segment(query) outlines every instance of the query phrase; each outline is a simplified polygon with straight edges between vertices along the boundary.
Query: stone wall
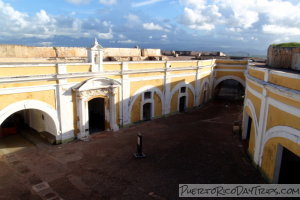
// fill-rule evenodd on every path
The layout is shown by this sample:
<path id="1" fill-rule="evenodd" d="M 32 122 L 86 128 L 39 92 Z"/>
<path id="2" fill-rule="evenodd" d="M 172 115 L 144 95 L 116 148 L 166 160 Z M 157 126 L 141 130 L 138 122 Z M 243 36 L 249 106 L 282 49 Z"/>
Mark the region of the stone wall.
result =
<path id="1" fill-rule="evenodd" d="M 74 47 L 36 47 L 17 45 L 0 45 L 0 62 L 65 62 L 63 61 L 72 62 L 86 62 L 88 53 L 86 48 Z"/>
<path id="2" fill-rule="evenodd" d="M 75 62 L 88 62 L 88 48 L 78 47 L 38 47 L 18 45 L 0 45 L 0 63 L 36 63 Z M 158 60 L 161 56 L 161 49 L 149 49 L 127 48 L 104 48 L 104 60 L 114 60 L 131 61 L 145 60 L 151 57 L 157 57 Z"/>
<path id="3" fill-rule="evenodd" d="M 270 45 L 268 49 L 268 54 L 267 65 L 271 67 L 278 68 L 282 68 L 291 69 L 300 70 L 300 48 L 298 47 L 278 47 Z"/>

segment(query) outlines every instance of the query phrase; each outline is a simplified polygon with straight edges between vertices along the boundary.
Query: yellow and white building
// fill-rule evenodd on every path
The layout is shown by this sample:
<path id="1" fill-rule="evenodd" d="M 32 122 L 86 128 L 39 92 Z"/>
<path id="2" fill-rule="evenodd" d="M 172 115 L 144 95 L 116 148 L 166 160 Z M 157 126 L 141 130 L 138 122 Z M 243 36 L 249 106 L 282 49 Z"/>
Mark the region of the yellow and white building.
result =
<path id="1" fill-rule="evenodd" d="M 246 78 L 246 94 L 244 104 L 243 137 L 248 143 L 248 150 L 255 163 L 270 182 L 277 183 L 290 183 L 283 179 L 283 174 L 288 173 L 288 178 L 290 181 L 294 177 L 300 177 L 292 171 L 295 166 L 299 167 L 299 163 L 300 149 L 300 75 L 297 71 L 276 69 L 257 66 L 250 64 L 245 74 Z M 293 166 L 288 171 L 286 166 L 289 162 L 284 159 L 290 159 L 291 156 L 295 161 L 289 161 Z"/>
<path id="2" fill-rule="evenodd" d="M 55 138 L 56 143 L 60 143 L 77 138 L 82 138 L 86 137 L 95 130 L 117 130 L 121 127 L 140 121 L 159 117 L 198 106 L 204 103 L 212 97 L 214 88 L 222 81 L 228 79 L 233 79 L 245 85 L 244 73 L 248 61 L 220 60 L 201 60 L 171 61 L 103 62 L 103 49 L 96 41 L 94 46 L 89 50 L 89 63 L 80 63 L 32 64 L 28 63 L 18 64 L 12 63 L 0 64 L 0 125 L 17 112 L 30 127 L 38 132 L 46 132 Z"/>

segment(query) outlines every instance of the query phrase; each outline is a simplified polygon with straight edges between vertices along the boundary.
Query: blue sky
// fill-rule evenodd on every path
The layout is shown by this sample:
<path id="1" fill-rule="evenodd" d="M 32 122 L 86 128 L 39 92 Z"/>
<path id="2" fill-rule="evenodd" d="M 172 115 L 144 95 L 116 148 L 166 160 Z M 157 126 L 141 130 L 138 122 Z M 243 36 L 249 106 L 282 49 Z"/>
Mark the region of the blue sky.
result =
<path id="1" fill-rule="evenodd" d="M 228 52 L 233 51 L 242 51 L 261 54 L 265 52 L 269 44 L 296 41 L 300 42 L 300 2 L 296 0 L 53 0 L 49 1 L 19 0 L 0 0 L 0 43 L 11 44 L 19 44 L 41 46 L 90 46 L 96 37 L 104 47 L 133 47 L 137 45 L 143 48 L 158 48 L 170 50 L 219 50 Z"/>

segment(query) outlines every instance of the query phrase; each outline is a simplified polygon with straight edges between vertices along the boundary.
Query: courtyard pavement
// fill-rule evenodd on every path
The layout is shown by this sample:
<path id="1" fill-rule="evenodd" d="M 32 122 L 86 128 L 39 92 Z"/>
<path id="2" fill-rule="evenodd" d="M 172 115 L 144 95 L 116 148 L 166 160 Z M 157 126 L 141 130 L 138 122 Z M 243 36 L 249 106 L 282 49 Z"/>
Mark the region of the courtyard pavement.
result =
<path id="1" fill-rule="evenodd" d="M 134 125 L 116 132 L 105 132 L 92 134 L 89 141 L 81 141 L 77 140 L 64 145 L 29 145 L 21 150 L 10 153 L 2 154 L 0 161 L 0 199 L 38 199 L 63 199 L 67 200 L 104 199 L 116 200 L 121 199 L 153 200 L 178 199 L 178 184 L 211 184 L 264 183 L 263 179 L 251 163 L 238 136 L 232 133 L 232 127 L 234 120 L 241 119 L 242 111 L 242 106 L 236 103 L 215 102 L 209 103 L 203 107 L 192 111 Z M 133 154 L 136 150 L 137 132 L 143 133 L 143 148 L 147 158 L 141 159 L 135 159 Z"/>

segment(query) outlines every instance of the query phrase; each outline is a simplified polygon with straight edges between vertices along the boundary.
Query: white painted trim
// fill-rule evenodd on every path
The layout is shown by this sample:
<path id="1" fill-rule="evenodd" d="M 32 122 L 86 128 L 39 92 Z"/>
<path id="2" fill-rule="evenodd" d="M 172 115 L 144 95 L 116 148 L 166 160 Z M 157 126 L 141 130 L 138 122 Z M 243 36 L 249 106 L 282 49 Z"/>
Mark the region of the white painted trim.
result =
<path id="1" fill-rule="evenodd" d="M 42 91 L 51 90 L 55 90 L 56 88 L 56 84 L 54 85 L 42 85 L 34 86 L 22 87 L 6 88 L 1 88 L 0 91 L 0 95 L 9 94 L 15 94 L 20 93 L 33 92 Z"/>
<path id="2" fill-rule="evenodd" d="M 200 104 L 202 103 L 203 104 L 207 102 L 209 99 L 209 95 L 210 97 L 209 92 L 209 87 L 210 83 L 209 78 L 204 78 L 206 79 L 201 80 L 200 97 L 200 101 L 201 99 L 202 98 L 202 102 L 200 102 Z M 203 95 L 205 90 L 206 92 L 206 99 L 203 99 L 204 98 Z"/>
<path id="3" fill-rule="evenodd" d="M 195 104 L 195 90 L 193 86 L 189 83 L 186 81 L 182 82 L 181 82 L 176 85 L 172 90 L 170 94 L 170 98 L 169 98 L 168 102 L 171 106 L 171 103 L 173 96 L 175 93 L 176 92 L 178 91 L 179 92 L 178 97 L 180 96 L 180 88 L 182 87 L 186 87 L 186 91 L 187 95 L 186 96 L 188 96 L 188 89 L 190 89 L 193 95 L 194 101 Z M 187 97 L 186 102 L 188 102 L 188 97 Z M 177 104 L 177 111 L 179 107 L 178 106 Z"/>
<path id="4" fill-rule="evenodd" d="M 268 96 L 268 106 L 270 105 L 274 106 L 278 109 L 284 112 L 286 112 L 293 115 L 299 117 L 300 119 L 300 109 L 283 103 L 272 98 L 269 98 Z"/>
<path id="5" fill-rule="evenodd" d="M 225 80 L 227 80 L 231 79 L 237 81 L 241 84 L 242 84 L 245 89 L 245 87 L 246 85 L 244 80 L 239 77 L 230 75 L 226 76 L 222 76 L 221 78 L 217 79 L 214 85 L 214 87 L 215 89 L 217 85 L 221 82 Z"/>
<path id="6" fill-rule="evenodd" d="M 130 105 L 129 104 L 129 108 L 128 119 L 130 124 L 131 122 L 131 115 L 133 106 L 137 98 L 145 92 L 152 92 L 152 98 L 154 99 L 154 93 L 155 93 L 160 97 L 162 105 L 162 113 L 164 109 L 164 99 L 163 94 L 160 89 L 155 86 L 151 85 L 147 85 L 140 88 L 131 96 L 129 101 Z M 140 116 L 142 116 L 141 109 L 140 111 Z M 154 100 L 152 107 L 154 108 Z M 143 104 L 143 103 L 144 102 L 140 103 Z M 143 99 L 143 96 L 142 97 Z"/>
<path id="7" fill-rule="evenodd" d="M 296 129 L 286 126 L 277 126 L 270 128 L 264 135 L 262 143 L 262 151 L 260 152 L 259 161 L 259 166 L 261 166 L 262 165 L 264 150 L 266 144 L 270 139 L 278 137 L 287 139 L 299 145 L 300 145 L 300 130 Z M 274 173 L 273 180 L 276 181 L 276 176 L 277 178 L 277 182 L 279 174 Z M 279 173 L 278 166 L 274 166 L 275 168 L 275 172 Z M 280 163 L 276 163 L 279 164 L 280 166 Z"/>
<path id="8" fill-rule="evenodd" d="M 245 103 L 244 101 L 244 105 L 243 122 L 244 120 L 243 125 L 243 131 L 242 138 L 245 139 L 246 139 L 247 133 L 247 127 L 246 120 L 245 120 L 248 114 L 252 119 L 253 124 L 254 123 L 255 132 L 255 136 L 257 139 L 258 131 L 258 125 L 259 127 L 257 116 L 254 105 L 253 104 L 251 100 L 250 99 L 246 99 Z M 250 113 L 246 114 L 246 110 L 245 112 L 246 107 L 248 107 L 250 111 Z"/>
<path id="9" fill-rule="evenodd" d="M 246 70 L 244 69 L 216 69 L 213 71 L 224 71 L 237 72 L 243 72 Z"/>
<path id="10" fill-rule="evenodd" d="M 59 139 L 59 134 L 61 133 L 60 128 L 57 112 L 56 110 L 52 108 L 52 106 L 46 103 L 36 100 L 23 100 L 25 101 L 20 101 L 9 105 L 0 111 L 0 124 L 2 124 L 8 117 L 17 112 L 22 110 L 29 109 L 34 109 L 42 111 L 51 117 L 56 127 L 56 138 Z"/>

